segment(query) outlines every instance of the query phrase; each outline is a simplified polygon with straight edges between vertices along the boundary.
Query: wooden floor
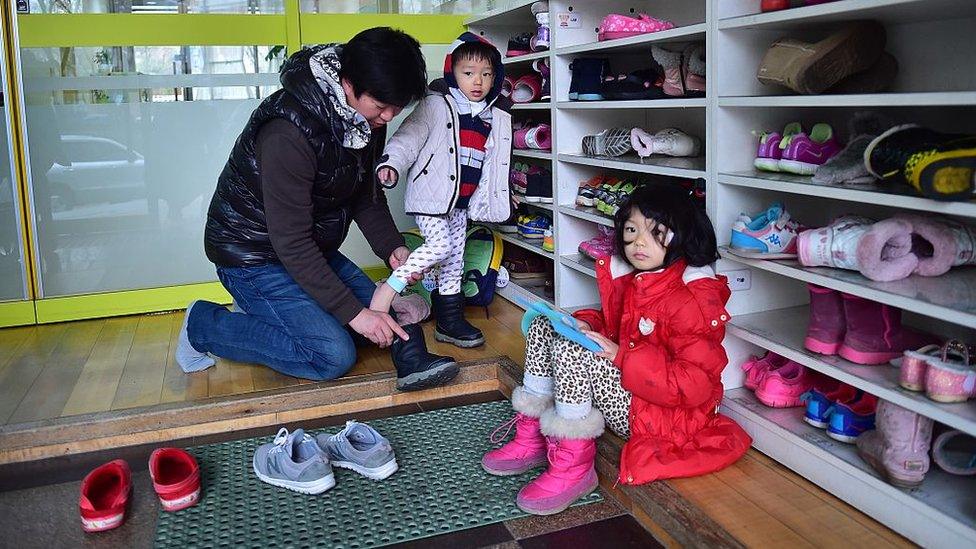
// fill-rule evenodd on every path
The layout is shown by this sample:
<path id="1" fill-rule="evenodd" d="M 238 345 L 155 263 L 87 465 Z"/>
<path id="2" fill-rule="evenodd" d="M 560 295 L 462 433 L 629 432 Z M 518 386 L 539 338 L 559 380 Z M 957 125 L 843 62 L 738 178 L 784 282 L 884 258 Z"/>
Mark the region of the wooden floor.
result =
<path id="1" fill-rule="evenodd" d="M 184 313 L 173 313 L 124 317 L 5 329 L 0 330 L 0 426 L 74 415 L 248 393 L 314 382 L 282 375 L 267 367 L 219 359 L 214 367 L 200 373 L 184 374 L 176 363 L 174 353 Z M 431 322 L 425 324 L 428 345 L 432 352 L 453 356 L 459 361 L 507 355 L 520 363 L 524 358 L 524 345 L 518 329 L 522 311 L 503 299 L 497 299 L 489 308 L 490 317 L 486 319 L 484 309 L 469 309 L 466 316 L 487 335 L 488 344 L 478 349 L 466 350 L 433 341 Z M 360 375 L 393 370 L 389 352 L 374 347 L 361 349 L 359 360 L 349 375 Z"/>
<path id="2" fill-rule="evenodd" d="M 140 406 L 248 393 L 310 382 L 281 375 L 268 368 L 222 360 L 205 372 L 187 375 L 178 368 L 173 355 L 183 312 L 0 330 L 0 425 Z M 724 471 L 702 477 L 669 481 L 676 490 L 746 546 L 836 547 L 843 546 L 908 546 L 907 541 L 865 515 L 753 449 L 742 460 Z M 520 364 L 524 364 L 524 341 L 519 330 L 522 311 L 501 298 L 494 301 L 487 320 L 482 309 L 468 309 L 467 317 L 485 332 L 488 344 L 480 349 L 464 350 L 432 341 L 431 324 L 424 325 L 430 350 L 465 360 L 507 355 Z M 387 350 L 363 349 L 351 376 L 393 370 Z"/>

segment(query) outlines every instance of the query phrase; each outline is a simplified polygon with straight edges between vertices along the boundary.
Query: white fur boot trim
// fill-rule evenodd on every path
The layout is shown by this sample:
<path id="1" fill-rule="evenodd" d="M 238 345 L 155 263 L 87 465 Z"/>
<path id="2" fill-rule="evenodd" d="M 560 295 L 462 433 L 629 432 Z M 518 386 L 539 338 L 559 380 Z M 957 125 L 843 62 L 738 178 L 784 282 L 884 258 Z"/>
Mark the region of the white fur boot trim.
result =
<path id="1" fill-rule="evenodd" d="M 547 397 L 540 397 L 529 393 L 521 386 L 516 386 L 513 391 L 511 401 L 514 410 L 530 417 L 538 418 L 547 410 L 553 407 L 553 399 L 551 396 Z"/>
<path id="2" fill-rule="evenodd" d="M 604 431 L 605 425 L 604 416 L 600 410 L 593 408 L 587 416 L 581 419 L 569 419 L 558 416 L 553 408 L 543 413 L 540 419 L 540 425 L 542 434 L 560 439 L 576 440 L 581 439 L 594 439 L 600 436 Z"/>

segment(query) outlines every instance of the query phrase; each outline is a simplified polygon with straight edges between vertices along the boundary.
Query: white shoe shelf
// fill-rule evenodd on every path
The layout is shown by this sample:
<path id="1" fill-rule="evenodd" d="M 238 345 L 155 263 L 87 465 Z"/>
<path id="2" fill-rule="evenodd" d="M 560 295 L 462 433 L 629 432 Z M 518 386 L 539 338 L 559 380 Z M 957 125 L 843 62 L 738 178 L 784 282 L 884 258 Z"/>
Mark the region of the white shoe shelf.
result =
<path id="1" fill-rule="evenodd" d="M 595 209 L 575 205 L 577 184 L 603 172 L 636 179 L 705 178 L 707 192 L 706 207 L 721 246 L 728 246 L 730 225 L 740 212 L 755 213 L 779 199 L 796 219 L 815 227 L 842 213 L 856 213 L 880 219 L 899 211 L 917 211 L 976 223 L 976 202 L 938 202 L 919 196 L 910 189 L 878 185 L 840 186 L 817 185 L 805 177 L 755 171 L 752 164 L 757 146 L 753 131 L 780 130 L 787 122 L 799 121 L 806 129 L 818 122 L 829 122 L 846 143 L 850 116 L 865 109 L 879 112 L 895 123 L 915 122 L 944 131 L 976 133 L 976 77 L 972 57 L 976 49 L 976 0 L 847 0 L 760 14 L 760 0 L 611 0 L 596 2 L 549 0 L 551 22 L 561 14 L 578 23 L 551 28 L 551 50 L 505 60 L 506 68 L 517 76 L 529 72 L 532 59 L 549 58 L 552 75 L 552 101 L 518 106 L 512 115 L 539 121 L 548 115 L 554 144 L 552 152 L 516 151 L 513 156 L 552 166 L 554 187 L 553 227 L 555 244 L 554 258 L 556 305 L 571 311 L 599 302 L 592 262 L 578 254 L 578 243 L 597 235 L 599 226 L 612 226 L 613 220 Z M 751 279 L 749 289 L 733 292 L 726 345 L 731 360 L 723 378 L 727 391 L 723 409 L 753 436 L 755 447 L 913 541 L 931 547 L 976 546 L 976 479 L 950 476 L 933 464 L 921 488 L 905 490 L 890 485 L 857 456 L 853 446 L 837 442 L 802 421 L 800 409 L 776 410 L 764 407 L 743 387 L 739 366 L 748 356 L 770 350 L 951 427 L 976 435 L 976 401 L 945 405 L 899 388 L 897 367 L 863 366 L 804 350 L 809 282 L 904 309 L 905 322 L 945 337 L 958 334 L 976 344 L 976 268 L 958 269 L 938 278 L 913 277 L 892 283 L 874 282 L 853 271 L 801 267 L 797 261 L 744 259 L 722 249 L 717 271 Z M 849 21 L 874 18 L 887 28 L 886 50 L 899 60 L 899 75 L 888 93 L 804 96 L 761 84 L 754 76 L 768 45 L 781 36 L 815 39 Z M 706 97 L 636 101 L 569 101 L 570 63 L 578 57 L 608 57 L 615 74 L 648 67 L 652 44 L 675 46 L 704 39 L 708 60 Z M 704 139 L 704 155 L 698 158 L 587 157 L 581 153 L 581 138 L 613 126 L 640 127 L 651 132 L 673 126 Z M 494 10 L 469 19 L 469 28 L 504 49 L 511 35 L 536 29 L 530 0 L 499 0 Z M 676 29 L 601 43 L 595 31 L 606 14 L 643 12 L 675 23 Z M 542 297 L 542 289 L 509 285 L 500 295 L 510 298 L 515 294 Z"/>

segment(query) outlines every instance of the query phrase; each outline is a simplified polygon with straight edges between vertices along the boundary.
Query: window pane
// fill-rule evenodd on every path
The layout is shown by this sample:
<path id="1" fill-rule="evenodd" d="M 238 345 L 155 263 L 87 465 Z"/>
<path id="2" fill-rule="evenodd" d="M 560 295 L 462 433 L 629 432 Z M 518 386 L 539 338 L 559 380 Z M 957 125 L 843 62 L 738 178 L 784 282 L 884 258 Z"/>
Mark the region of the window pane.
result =
<path id="1" fill-rule="evenodd" d="M 484 4 L 486 0 L 301 0 L 301 8 L 303 12 L 318 13 L 393 13 L 416 14 L 465 14 L 472 13 L 472 9 Z"/>
<path id="2" fill-rule="evenodd" d="M 284 12 L 284 0 L 94 0 L 30 0 L 30 13 L 70 14 L 95 13 L 229 13 L 254 14 L 272 14 Z"/>
<path id="3" fill-rule="evenodd" d="M 6 62 L 0 66 L 0 76 L 3 80 L 2 93 L 0 97 L 0 301 L 27 299 L 25 263 L 24 259 L 23 240 L 21 232 L 20 211 L 21 206 L 16 189 L 16 180 L 13 166 L 9 135 L 10 129 L 8 107 L 5 97 L 9 97 L 5 82 Z M 4 53 L 0 51 L 0 61 Z"/>

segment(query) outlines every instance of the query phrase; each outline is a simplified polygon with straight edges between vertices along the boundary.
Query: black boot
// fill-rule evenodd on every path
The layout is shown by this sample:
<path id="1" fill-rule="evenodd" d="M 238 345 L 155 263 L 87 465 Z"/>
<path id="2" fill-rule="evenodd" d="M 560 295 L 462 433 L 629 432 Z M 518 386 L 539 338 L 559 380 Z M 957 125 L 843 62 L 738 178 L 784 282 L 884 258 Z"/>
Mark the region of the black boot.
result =
<path id="1" fill-rule="evenodd" d="M 459 373 L 459 367 L 453 358 L 431 354 L 427 349 L 422 329 L 419 324 L 412 324 L 401 327 L 410 336 L 407 342 L 397 337 L 391 345 L 392 360 L 397 372 L 397 389 L 405 391 L 418 390 L 443 385 L 453 379 Z"/>
<path id="2" fill-rule="evenodd" d="M 464 295 L 460 293 L 452 295 L 441 295 L 437 290 L 431 294 L 433 312 L 436 320 L 435 337 L 437 341 L 450 343 L 461 348 L 471 348 L 485 344 L 485 339 L 483 333 L 464 318 Z"/>

